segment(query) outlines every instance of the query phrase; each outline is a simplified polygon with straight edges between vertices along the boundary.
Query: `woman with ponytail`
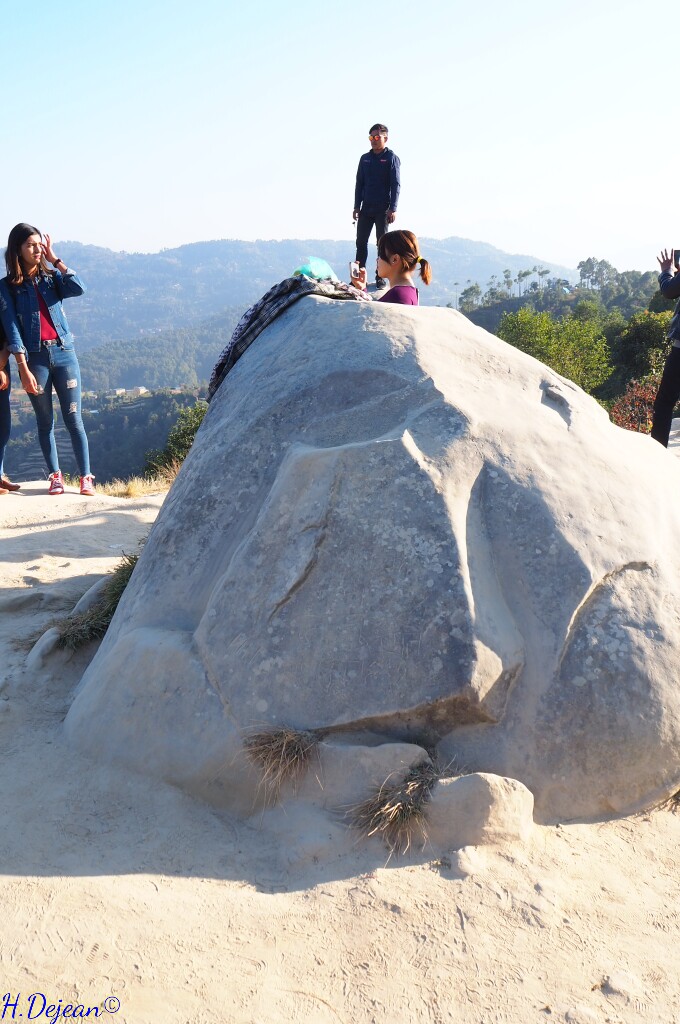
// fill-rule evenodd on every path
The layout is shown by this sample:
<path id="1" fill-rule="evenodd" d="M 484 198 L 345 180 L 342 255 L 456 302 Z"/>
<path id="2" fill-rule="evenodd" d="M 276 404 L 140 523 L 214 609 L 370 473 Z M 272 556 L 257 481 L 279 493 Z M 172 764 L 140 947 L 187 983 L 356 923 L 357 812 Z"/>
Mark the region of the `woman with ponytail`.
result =
<path id="1" fill-rule="evenodd" d="M 423 283 L 429 285 L 432 277 L 430 263 L 420 255 L 418 240 L 413 232 L 402 230 L 393 230 L 382 235 L 378 243 L 378 276 L 388 280 L 390 288 L 376 301 L 413 305 L 419 305 L 419 294 L 413 280 L 413 275 L 417 270 Z M 359 277 L 350 282 L 361 290 L 366 289 L 366 269 L 362 268 Z"/>

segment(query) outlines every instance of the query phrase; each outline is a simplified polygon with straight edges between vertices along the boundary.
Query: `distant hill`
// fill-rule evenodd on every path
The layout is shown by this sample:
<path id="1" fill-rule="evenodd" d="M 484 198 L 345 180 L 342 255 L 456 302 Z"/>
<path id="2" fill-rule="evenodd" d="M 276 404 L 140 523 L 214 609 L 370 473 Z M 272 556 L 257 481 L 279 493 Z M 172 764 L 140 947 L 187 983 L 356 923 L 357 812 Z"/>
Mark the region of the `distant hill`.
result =
<path id="1" fill-rule="evenodd" d="M 202 383 L 207 383 L 219 355 L 229 340 L 242 311 L 238 309 L 225 309 L 220 315 L 196 325 L 146 334 L 138 340 L 117 341 L 80 351 L 79 360 L 85 389 L 99 392 L 117 388 L 130 389 L 142 385 L 152 390 L 175 387 L 195 388 Z"/>
<path id="2" fill-rule="evenodd" d="M 310 254 L 326 258 L 340 278 L 347 279 L 347 265 L 355 253 L 352 241 L 315 240 L 251 241 L 228 240 L 199 242 L 151 254 L 119 252 L 77 242 L 59 242 L 59 255 L 82 275 L 88 290 L 82 298 L 68 302 L 67 313 L 81 352 L 112 340 L 138 339 L 142 345 L 149 335 L 199 324 L 224 312 L 224 321 L 233 322 L 234 311 L 241 312 L 280 280 L 290 275 Z M 540 264 L 556 276 L 576 280 L 576 271 L 525 255 L 508 254 L 486 243 L 453 237 L 441 240 L 421 238 L 421 249 L 433 266 L 434 281 L 430 287 L 421 289 L 421 302 L 431 305 L 452 303 L 470 280 L 484 285 L 493 274 L 500 276 L 507 267 L 513 274 Z M 373 260 L 376 247 L 370 246 L 369 255 Z"/>
<path id="3" fill-rule="evenodd" d="M 88 392 L 143 385 L 152 390 L 179 387 L 194 389 L 209 379 L 213 366 L 244 309 L 313 254 L 325 258 L 341 278 L 347 279 L 347 264 L 355 253 L 352 242 L 318 240 L 250 241 L 228 240 L 201 242 L 151 254 L 118 252 L 77 242 L 59 242 L 58 254 L 82 275 L 87 287 L 86 295 L 65 304 L 80 354 L 83 385 Z M 153 396 L 132 404 L 102 404 L 101 397 L 94 412 L 88 399 L 83 410 L 99 481 L 141 470 L 149 448 L 162 448 L 182 406 L 195 400 L 195 396 Z M 470 280 L 484 283 L 508 269 L 514 274 L 538 265 L 548 268 L 553 276 L 576 280 L 576 272 L 532 257 L 508 254 L 485 243 L 456 238 L 440 240 L 422 238 L 421 249 L 433 266 L 434 284 L 420 291 L 424 305 L 453 303 Z M 13 440 L 7 452 L 7 470 L 23 480 L 45 474 L 35 435 L 32 414 L 15 419 Z M 57 441 L 64 470 L 75 472 L 70 443 L 58 416 Z"/>

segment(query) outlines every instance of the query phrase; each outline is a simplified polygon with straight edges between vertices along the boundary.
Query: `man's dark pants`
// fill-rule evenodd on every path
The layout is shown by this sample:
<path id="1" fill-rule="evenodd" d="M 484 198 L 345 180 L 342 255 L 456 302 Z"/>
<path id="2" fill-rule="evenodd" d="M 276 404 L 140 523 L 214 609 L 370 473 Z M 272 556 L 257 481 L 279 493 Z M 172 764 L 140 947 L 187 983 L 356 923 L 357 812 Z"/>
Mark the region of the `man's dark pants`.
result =
<path id="1" fill-rule="evenodd" d="M 382 235 L 388 231 L 387 213 L 385 209 L 368 208 L 362 207 L 359 213 L 357 224 L 356 247 L 356 260 L 361 267 L 365 267 L 368 254 L 368 241 L 374 226 L 376 231 L 376 245 Z"/>
<path id="2" fill-rule="evenodd" d="M 651 436 L 660 443 L 667 447 L 672 423 L 673 411 L 680 397 L 680 348 L 672 347 L 666 360 L 661 382 L 655 399 L 653 421 Z"/>

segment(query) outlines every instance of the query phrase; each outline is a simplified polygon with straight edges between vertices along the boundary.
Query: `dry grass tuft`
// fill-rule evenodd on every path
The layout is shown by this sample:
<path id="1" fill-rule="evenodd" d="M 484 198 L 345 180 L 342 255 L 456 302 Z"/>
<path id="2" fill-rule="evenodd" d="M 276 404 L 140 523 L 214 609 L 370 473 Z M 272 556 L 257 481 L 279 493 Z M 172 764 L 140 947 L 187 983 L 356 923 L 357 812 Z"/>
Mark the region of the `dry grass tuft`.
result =
<path id="1" fill-rule="evenodd" d="M 680 791 L 678 791 L 660 803 L 653 809 L 665 811 L 669 811 L 675 814 L 680 812 Z"/>
<path id="2" fill-rule="evenodd" d="M 169 489 L 172 485 L 180 470 L 184 462 L 176 457 L 168 460 L 158 461 L 151 464 L 152 480 L 161 485 L 159 489 Z"/>
<path id="3" fill-rule="evenodd" d="M 392 782 L 392 776 L 386 780 L 374 795 L 349 810 L 347 816 L 352 827 L 361 832 L 365 837 L 378 836 L 384 840 L 391 853 L 406 853 L 417 837 L 424 844 L 427 839 L 425 808 L 430 799 L 432 790 L 441 775 L 431 761 L 424 761 L 411 768 L 401 780 Z"/>
<path id="4" fill-rule="evenodd" d="M 97 492 L 110 496 L 125 498 L 135 498 L 168 490 L 169 484 L 159 475 L 152 478 L 147 478 L 135 476 L 125 480 L 115 479 L 101 485 L 97 485 Z"/>
<path id="5" fill-rule="evenodd" d="M 136 498 L 169 490 L 172 483 L 182 463 L 178 463 L 175 467 L 157 467 L 153 475 L 148 477 L 133 476 L 126 480 L 114 479 L 106 483 L 96 483 L 96 493 L 104 495 L 122 498 Z M 64 481 L 67 486 L 77 490 L 79 486 L 79 478 L 64 473 Z"/>
<path id="6" fill-rule="evenodd" d="M 57 647 L 76 650 L 92 641 L 103 637 L 111 621 L 118 604 L 131 576 L 139 556 L 124 554 L 120 563 L 112 570 L 108 584 L 100 600 L 90 608 L 78 615 L 68 617 L 56 625 L 60 631 Z"/>
<path id="7" fill-rule="evenodd" d="M 317 756 L 319 739 L 318 735 L 312 731 L 290 729 L 284 728 L 254 732 L 245 738 L 244 744 L 248 757 L 261 773 L 261 782 L 270 803 L 276 803 L 283 785 L 288 782 L 295 787 L 310 767 L 313 758 Z"/>

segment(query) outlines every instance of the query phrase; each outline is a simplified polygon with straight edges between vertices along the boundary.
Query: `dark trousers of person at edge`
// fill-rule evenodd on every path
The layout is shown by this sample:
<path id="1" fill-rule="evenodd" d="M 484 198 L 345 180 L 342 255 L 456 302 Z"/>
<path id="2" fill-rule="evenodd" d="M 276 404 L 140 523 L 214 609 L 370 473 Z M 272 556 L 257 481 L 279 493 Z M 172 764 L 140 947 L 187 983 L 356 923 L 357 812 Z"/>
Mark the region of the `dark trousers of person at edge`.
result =
<path id="1" fill-rule="evenodd" d="M 654 403 L 653 423 L 651 433 L 652 437 L 667 448 L 671 428 L 674 409 L 680 397 L 680 348 L 674 346 L 667 357 L 660 385 Z"/>
<path id="2" fill-rule="evenodd" d="M 388 231 L 387 214 L 385 209 L 366 208 L 362 206 L 357 221 L 356 248 L 356 260 L 361 267 L 365 267 L 368 254 L 368 241 L 374 225 L 376 232 L 376 246 L 381 236 Z"/>

